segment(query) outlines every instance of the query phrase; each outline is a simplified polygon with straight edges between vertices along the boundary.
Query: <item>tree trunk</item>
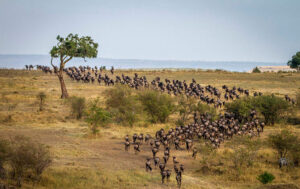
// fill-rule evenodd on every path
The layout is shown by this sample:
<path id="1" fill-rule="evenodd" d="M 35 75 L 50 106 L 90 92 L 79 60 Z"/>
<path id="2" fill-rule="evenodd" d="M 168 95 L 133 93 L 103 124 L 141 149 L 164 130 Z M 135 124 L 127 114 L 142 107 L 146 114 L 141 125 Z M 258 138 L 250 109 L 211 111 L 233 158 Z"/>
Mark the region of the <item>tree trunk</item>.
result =
<path id="1" fill-rule="evenodd" d="M 71 57 L 70 57 L 67 59 L 66 60 L 67 56 L 62 56 L 61 54 L 60 59 L 60 67 L 58 72 L 56 73 L 59 79 L 61 87 L 61 93 L 62 91 L 61 97 L 62 99 L 67 98 L 69 97 L 65 84 L 63 76 L 63 72 L 65 64 L 73 58 Z M 51 64 L 56 71 L 57 69 L 58 68 L 54 66 L 52 62 L 53 60 L 53 56 L 51 59 Z"/>
<path id="2" fill-rule="evenodd" d="M 59 71 L 58 76 L 60 82 L 61 88 L 61 93 L 62 91 L 61 97 L 62 99 L 67 98 L 69 97 L 65 84 L 63 76 L 63 74 L 64 73 L 60 72 Z"/>

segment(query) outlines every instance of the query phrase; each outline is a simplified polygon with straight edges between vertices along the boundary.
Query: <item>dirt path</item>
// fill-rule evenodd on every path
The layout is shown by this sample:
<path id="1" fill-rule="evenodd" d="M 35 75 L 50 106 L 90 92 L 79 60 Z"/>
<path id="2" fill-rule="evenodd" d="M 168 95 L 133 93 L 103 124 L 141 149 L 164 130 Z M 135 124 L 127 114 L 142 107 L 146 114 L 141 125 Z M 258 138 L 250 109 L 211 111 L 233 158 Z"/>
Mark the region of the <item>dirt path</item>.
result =
<path id="1" fill-rule="evenodd" d="M 113 173 L 120 171 L 134 171 L 143 172 L 145 169 L 145 162 L 147 157 L 152 157 L 150 145 L 144 144 L 141 147 L 141 151 L 139 154 L 135 154 L 132 146 L 128 153 L 124 149 L 123 139 L 112 137 L 109 132 L 104 134 L 106 135 L 96 139 L 90 139 L 81 135 L 80 136 L 81 128 L 74 126 L 65 125 L 61 127 L 56 125 L 55 127 L 37 127 L 25 126 L 11 127 L 7 126 L 1 129 L 0 136 L 7 137 L 12 137 L 16 135 L 22 135 L 27 136 L 33 139 L 50 146 L 54 156 L 53 167 L 69 167 L 94 168 L 100 167 L 101 169 L 109 171 Z M 171 150 L 170 160 L 168 161 L 167 168 L 173 171 L 172 155 L 175 155 L 179 161 L 185 165 L 185 171 L 183 177 L 183 183 L 190 183 L 188 185 L 199 186 L 195 188 L 219 188 L 219 187 L 203 180 L 202 180 L 191 175 L 195 169 L 193 166 L 193 162 L 198 160 L 192 159 L 191 154 L 185 151 L 176 151 L 172 149 Z M 165 187 L 169 188 L 170 186 L 166 185 L 160 185 L 159 180 L 158 180 L 148 187 L 151 188 L 155 186 L 155 188 Z M 159 168 L 154 168 L 153 172 L 148 174 L 156 178 L 160 177 Z M 157 154 L 162 160 L 163 154 L 162 149 Z M 172 179 L 173 183 L 171 187 L 176 186 L 175 178 Z"/>

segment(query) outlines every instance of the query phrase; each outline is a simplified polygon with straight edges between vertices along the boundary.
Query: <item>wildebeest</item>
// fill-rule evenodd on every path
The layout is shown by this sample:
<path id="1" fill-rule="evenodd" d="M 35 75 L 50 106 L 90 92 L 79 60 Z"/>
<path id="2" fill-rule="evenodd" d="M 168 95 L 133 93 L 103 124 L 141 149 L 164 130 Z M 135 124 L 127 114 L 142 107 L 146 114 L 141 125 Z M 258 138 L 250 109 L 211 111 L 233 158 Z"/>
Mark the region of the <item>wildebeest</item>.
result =
<path id="1" fill-rule="evenodd" d="M 152 171 L 151 162 L 151 160 L 150 162 L 151 158 L 147 158 L 146 165 L 146 171 L 149 172 L 147 171 Z"/>

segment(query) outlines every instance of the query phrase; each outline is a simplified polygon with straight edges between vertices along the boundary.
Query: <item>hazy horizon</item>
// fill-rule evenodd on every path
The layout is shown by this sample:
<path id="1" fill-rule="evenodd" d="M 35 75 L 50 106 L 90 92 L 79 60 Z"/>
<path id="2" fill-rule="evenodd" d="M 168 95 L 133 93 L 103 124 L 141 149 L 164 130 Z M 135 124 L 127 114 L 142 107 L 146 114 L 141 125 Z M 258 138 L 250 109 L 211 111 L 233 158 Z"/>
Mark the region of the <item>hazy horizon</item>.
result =
<path id="1" fill-rule="evenodd" d="M 231 61 L 202 61 L 196 60 L 192 61 L 182 60 L 161 60 L 139 59 L 117 59 L 107 58 L 99 57 L 101 58 L 88 59 L 87 58 L 85 62 L 82 58 L 75 58 L 68 63 L 67 67 L 78 66 L 82 65 L 94 67 L 95 66 L 105 66 L 109 69 L 112 65 L 117 69 L 205 69 L 213 69 L 213 70 L 217 69 L 231 71 L 243 72 L 251 70 L 257 66 L 279 66 L 286 65 L 286 63 L 278 62 L 253 62 Z M 7 68 L 24 69 L 26 65 L 43 65 L 50 66 L 50 62 L 51 58 L 49 55 L 0 55 L 0 68 Z M 54 60 L 54 64 L 58 65 L 59 60 Z"/>
<path id="2" fill-rule="evenodd" d="M 300 1 L 296 0 L 285 1 L 281 0 L 245 0 L 241 1 L 231 0 L 213 0 L 209 1 L 201 0 L 189 0 L 185 1 L 175 0 L 130 0 L 126 1 L 116 0 L 91 0 L 81 1 L 77 0 L 51 1 L 27 0 L 0 0 L 0 54 L 25 55 L 47 55 L 52 47 L 56 42 L 56 35 L 65 36 L 70 33 L 77 33 L 81 35 L 90 35 L 99 45 L 98 58 L 146 60 L 202 61 L 287 62 L 300 48 L 300 40 L 298 36 L 300 32 L 300 13 L 296 7 L 300 7 Z"/>
<path id="3" fill-rule="evenodd" d="M 288 62 L 284 62 L 266 61 L 249 61 L 231 60 L 211 60 L 193 60 L 175 59 L 148 59 L 130 58 L 120 58 L 102 57 L 96 57 L 97 60 L 98 59 L 104 59 L 121 60 L 139 60 L 156 61 L 177 61 L 194 62 L 244 62 L 261 63 L 286 63 Z M 0 56 L 49 56 L 50 59 L 50 55 L 48 54 L 1 54 L 0 52 Z M 90 60 L 95 59 L 96 58 L 92 58 L 92 59 L 86 59 L 88 63 L 88 60 Z M 75 58 L 78 59 L 82 59 L 83 62 L 85 60 L 81 58 L 80 58 Z M 59 58 L 54 58 L 57 59 Z"/>

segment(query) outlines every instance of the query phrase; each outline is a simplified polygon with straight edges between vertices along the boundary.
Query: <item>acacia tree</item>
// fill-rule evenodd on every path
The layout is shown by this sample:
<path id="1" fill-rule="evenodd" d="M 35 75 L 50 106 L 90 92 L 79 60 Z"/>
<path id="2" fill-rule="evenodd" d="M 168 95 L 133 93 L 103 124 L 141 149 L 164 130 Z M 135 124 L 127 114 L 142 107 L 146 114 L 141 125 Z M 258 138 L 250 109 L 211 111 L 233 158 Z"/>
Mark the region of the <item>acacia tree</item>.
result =
<path id="1" fill-rule="evenodd" d="M 295 146 L 299 146 L 298 143 L 299 140 L 298 140 L 297 136 L 292 133 L 291 131 L 287 130 L 282 130 L 280 133 L 272 134 L 268 136 L 268 141 L 271 147 L 276 150 L 280 158 L 284 158 L 288 155 L 287 154 L 292 152 Z"/>
<path id="2" fill-rule="evenodd" d="M 288 61 L 287 65 L 291 67 L 289 68 L 293 68 L 298 70 L 296 71 L 300 71 L 300 52 L 297 52 L 292 58 L 292 60 Z"/>
<path id="3" fill-rule="evenodd" d="M 69 34 L 66 38 L 60 37 L 58 34 L 57 38 L 58 42 L 57 45 L 52 48 L 50 52 L 51 58 L 51 64 L 53 67 L 57 76 L 58 76 L 60 82 L 61 88 L 62 93 L 61 98 L 68 98 L 68 93 L 65 84 L 63 76 L 63 71 L 66 63 L 70 61 L 73 58 L 96 58 L 97 56 L 98 51 L 97 50 L 98 44 L 94 42 L 92 38 L 88 36 L 77 37 L 79 36 L 77 35 Z M 54 67 L 53 60 L 55 58 L 59 58 L 59 62 L 60 62 L 59 68 L 58 69 L 55 65 Z"/>

